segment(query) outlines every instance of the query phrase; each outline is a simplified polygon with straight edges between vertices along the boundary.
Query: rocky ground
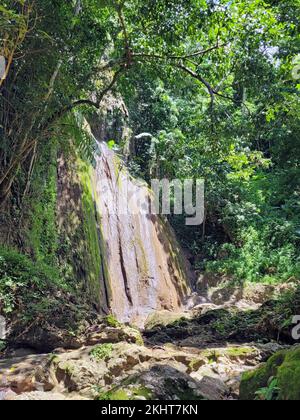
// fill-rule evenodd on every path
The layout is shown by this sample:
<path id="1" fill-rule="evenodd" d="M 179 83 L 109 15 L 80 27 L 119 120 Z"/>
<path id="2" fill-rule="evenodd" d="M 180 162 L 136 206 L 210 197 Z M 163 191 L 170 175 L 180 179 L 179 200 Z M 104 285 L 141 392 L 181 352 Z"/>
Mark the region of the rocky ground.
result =
<path id="1" fill-rule="evenodd" d="M 134 330 L 125 327 L 111 327 L 99 324 L 99 330 L 90 334 L 85 344 L 78 350 L 57 349 L 52 354 L 28 354 L 23 350 L 15 351 L 14 357 L 0 361 L 2 390 L 1 395 L 3 399 L 118 399 L 207 399 L 211 400 L 228 399 L 237 399 L 241 374 L 254 368 L 282 347 L 276 344 L 225 345 L 203 349 L 196 347 L 182 347 L 168 343 L 160 346 L 145 346 L 139 334 Z M 122 334 L 122 342 L 117 340 Z"/>
<path id="2" fill-rule="evenodd" d="M 269 301 L 261 306 L 253 307 L 253 302 L 243 301 L 242 306 L 226 302 L 211 303 L 197 301 L 190 305 L 195 306 L 184 313 L 175 315 L 168 312 L 157 313 L 150 317 L 142 334 L 136 329 L 119 324 L 114 318 L 110 316 L 89 326 L 84 333 L 74 339 L 71 344 L 69 338 L 63 343 L 64 333 L 60 334 L 61 347 L 42 354 L 33 336 L 31 348 L 8 346 L 0 361 L 0 400 L 72 400 L 76 399 L 125 400 L 239 400 L 241 377 L 249 372 L 250 378 L 253 382 L 252 372 L 273 355 L 288 348 L 288 340 L 281 340 L 281 345 L 277 342 L 281 332 L 286 339 L 284 331 L 279 331 L 274 322 L 274 308 L 277 302 Z M 242 381 L 242 391 L 246 400 L 245 390 L 248 386 Z M 53 347 L 57 342 L 57 338 L 53 337 Z M 253 385 L 250 392 L 255 395 Z M 30 343 L 29 336 L 25 342 Z"/>

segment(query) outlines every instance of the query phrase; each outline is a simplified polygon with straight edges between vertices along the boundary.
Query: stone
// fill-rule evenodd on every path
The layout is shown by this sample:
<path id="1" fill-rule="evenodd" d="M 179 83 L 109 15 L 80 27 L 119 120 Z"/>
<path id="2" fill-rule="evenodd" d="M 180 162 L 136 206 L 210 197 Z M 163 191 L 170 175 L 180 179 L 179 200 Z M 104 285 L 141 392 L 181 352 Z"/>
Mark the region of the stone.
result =
<path id="1" fill-rule="evenodd" d="M 43 377 L 43 384 L 39 381 L 49 361 L 49 355 L 32 355 L 23 357 L 4 360 L 0 360 L 0 386 L 4 386 L 11 389 L 13 391 L 18 394 L 41 389 L 46 390 L 51 390 L 53 387 L 47 376 Z"/>
<path id="2" fill-rule="evenodd" d="M 83 341 L 84 345 L 89 346 L 105 343 L 114 343 L 125 342 L 142 345 L 143 341 L 142 337 L 139 331 L 136 329 L 120 324 L 120 325 L 116 327 L 112 327 L 103 325 L 95 326 L 92 330 L 87 332 L 85 337 Z"/>
<path id="3" fill-rule="evenodd" d="M 45 401 L 50 400 L 57 401 L 66 400 L 68 399 L 65 395 L 57 393 L 45 392 L 41 392 L 38 391 L 34 392 L 28 392 L 14 397 L 12 400 L 31 400 L 29 401 L 40 400 Z"/>
<path id="4" fill-rule="evenodd" d="M 220 379 L 213 377 L 207 377 L 205 376 L 200 382 L 199 388 L 199 392 L 205 397 L 205 399 L 212 401 L 223 400 L 228 396 L 230 392 L 228 387 Z"/>
<path id="5" fill-rule="evenodd" d="M 17 394 L 8 388 L 0 388 L 0 401 L 7 401 L 15 399 L 15 398 L 17 395 Z"/>
<path id="6" fill-rule="evenodd" d="M 146 330 L 150 330 L 156 327 L 161 326 L 165 326 L 170 325 L 182 319 L 189 319 L 190 315 L 186 312 L 176 313 L 168 311 L 164 310 L 166 311 L 157 311 L 151 314 L 147 319 L 145 323 L 145 328 Z"/>
<path id="7" fill-rule="evenodd" d="M 126 379 L 125 383 L 114 389 L 114 391 L 109 394 L 109 399 L 113 399 L 116 398 L 116 393 L 125 397 L 128 397 L 124 399 L 136 399 L 129 396 L 130 386 L 137 390 L 142 389 L 147 400 L 164 400 L 168 401 L 173 400 L 200 400 L 205 399 L 198 392 L 198 383 L 188 375 L 170 366 L 164 365 L 155 365 L 148 370 Z"/>

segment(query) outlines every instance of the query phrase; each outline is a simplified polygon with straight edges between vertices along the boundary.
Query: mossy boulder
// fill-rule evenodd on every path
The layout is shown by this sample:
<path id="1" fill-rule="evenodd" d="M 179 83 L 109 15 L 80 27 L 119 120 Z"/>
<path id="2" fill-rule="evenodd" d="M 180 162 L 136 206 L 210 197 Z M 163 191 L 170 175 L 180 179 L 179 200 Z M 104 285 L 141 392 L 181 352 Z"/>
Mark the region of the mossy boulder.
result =
<path id="1" fill-rule="evenodd" d="M 186 313 L 180 313 L 172 312 L 165 310 L 161 311 L 157 311 L 151 314 L 147 319 L 145 325 L 145 329 L 147 330 L 151 330 L 154 328 L 158 327 L 175 326 L 178 321 L 182 321 L 187 319 L 190 316 Z"/>
<path id="2" fill-rule="evenodd" d="M 281 351 L 277 353 L 268 360 L 268 362 L 256 370 L 243 374 L 240 390 L 240 400 L 252 400 L 256 399 L 258 391 L 269 386 L 272 378 L 276 378 L 278 387 L 278 395 L 276 398 L 280 400 L 300 400 L 300 345 L 290 350 Z"/>
<path id="3" fill-rule="evenodd" d="M 102 322 L 96 323 L 89 328 L 86 332 L 84 339 L 84 344 L 88 346 L 97 345 L 97 344 L 114 343 L 126 342 L 143 346 L 144 342 L 140 331 L 136 329 L 122 324 L 110 317 L 109 319 L 105 318 Z"/>
<path id="4" fill-rule="evenodd" d="M 281 400 L 300 400 L 300 346 L 297 349 L 287 353 L 283 364 L 279 367 L 277 375 L 278 379 L 278 385 L 280 389 L 280 393 L 279 396 Z"/>
<path id="5" fill-rule="evenodd" d="M 199 381 L 192 378 L 187 374 L 171 366 L 167 365 L 157 364 L 142 372 L 131 376 L 124 380 L 119 386 L 115 387 L 109 392 L 99 394 L 99 399 L 106 400 L 156 400 L 163 401 L 180 400 L 184 401 L 195 400 L 221 400 L 226 398 L 228 390 L 224 383 L 216 378 L 210 378 L 206 377 Z"/>

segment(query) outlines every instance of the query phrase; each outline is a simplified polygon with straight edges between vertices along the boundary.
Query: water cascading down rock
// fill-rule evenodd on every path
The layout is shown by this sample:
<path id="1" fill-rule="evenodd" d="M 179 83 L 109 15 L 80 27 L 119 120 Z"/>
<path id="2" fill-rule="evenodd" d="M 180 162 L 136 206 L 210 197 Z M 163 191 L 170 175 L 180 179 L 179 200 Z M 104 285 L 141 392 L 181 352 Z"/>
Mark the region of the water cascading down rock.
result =
<path id="1" fill-rule="evenodd" d="M 102 258 L 106 263 L 105 282 L 109 283 L 111 310 L 120 322 L 130 322 L 141 327 L 149 315 L 155 311 L 164 310 L 178 312 L 182 310 L 184 302 L 190 291 L 188 278 L 184 258 L 169 224 L 159 216 L 150 214 L 150 205 L 153 195 L 146 184 L 141 181 L 132 178 L 123 163 L 111 149 L 104 143 L 99 143 L 100 152 L 96 158 L 96 167 L 93 172 L 94 200 L 99 215 L 102 246 Z"/>

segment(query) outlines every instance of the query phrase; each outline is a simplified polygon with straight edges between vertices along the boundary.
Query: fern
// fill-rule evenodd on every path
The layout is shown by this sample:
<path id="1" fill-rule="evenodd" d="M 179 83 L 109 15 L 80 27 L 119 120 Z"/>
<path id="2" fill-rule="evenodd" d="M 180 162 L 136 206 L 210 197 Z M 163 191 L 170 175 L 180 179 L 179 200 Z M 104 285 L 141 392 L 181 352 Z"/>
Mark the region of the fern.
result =
<path id="1" fill-rule="evenodd" d="M 277 400 L 278 400 L 278 397 L 280 389 L 278 386 L 278 382 L 277 378 L 272 378 L 269 383 L 268 387 L 263 388 L 259 389 L 256 393 L 256 400 L 272 401 Z"/>

